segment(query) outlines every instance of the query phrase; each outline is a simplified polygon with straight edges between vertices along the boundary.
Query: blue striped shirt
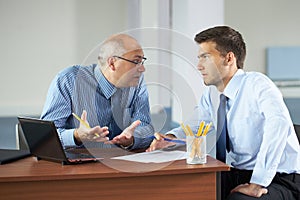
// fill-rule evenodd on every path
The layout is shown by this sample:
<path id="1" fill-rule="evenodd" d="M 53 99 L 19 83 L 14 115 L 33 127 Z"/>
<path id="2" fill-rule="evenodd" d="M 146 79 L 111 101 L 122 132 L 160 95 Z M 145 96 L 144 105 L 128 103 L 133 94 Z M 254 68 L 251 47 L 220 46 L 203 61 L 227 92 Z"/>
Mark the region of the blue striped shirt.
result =
<path id="1" fill-rule="evenodd" d="M 111 139 L 119 134 L 135 120 L 139 120 L 143 123 L 136 129 L 134 133 L 135 142 L 132 148 L 144 148 L 150 145 L 151 139 L 145 139 L 149 136 L 153 135 L 154 131 L 153 127 L 151 123 L 148 95 L 143 76 L 140 79 L 138 86 L 125 88 L 117 88 L 108 81 L 103 75 L 98 65 L 94 64 L 89 66 L 80 66 L 78 65 L 67 68 L 58 73 L 52 82 L 50 86 L 42 114 L 41 119 L 54 121 L 59 133 L 64 146 L 75 145 L 73 134 L 75 128 L 79 127 L 79 122 L 72 115 L 72 111 L 80 116 L 83 110 L 87 110 L 87 120 L 92 128 L 97 125 L 109 127 L 109 138 Z M 102 142 L 101 146 L 106 146 Z"/>

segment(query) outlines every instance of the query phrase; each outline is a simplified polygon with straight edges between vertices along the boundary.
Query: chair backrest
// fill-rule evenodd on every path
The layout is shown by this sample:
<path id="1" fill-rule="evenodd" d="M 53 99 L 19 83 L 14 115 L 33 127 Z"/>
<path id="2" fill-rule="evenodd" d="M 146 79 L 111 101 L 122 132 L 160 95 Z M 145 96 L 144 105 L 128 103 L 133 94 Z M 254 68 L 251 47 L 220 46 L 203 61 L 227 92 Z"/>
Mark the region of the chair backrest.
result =
<path id="1" fill-rule="evenodd" d="M 300 142 L 300 125 L 294 124 L 295 131 L 298 138 L 299 144 Z"/>

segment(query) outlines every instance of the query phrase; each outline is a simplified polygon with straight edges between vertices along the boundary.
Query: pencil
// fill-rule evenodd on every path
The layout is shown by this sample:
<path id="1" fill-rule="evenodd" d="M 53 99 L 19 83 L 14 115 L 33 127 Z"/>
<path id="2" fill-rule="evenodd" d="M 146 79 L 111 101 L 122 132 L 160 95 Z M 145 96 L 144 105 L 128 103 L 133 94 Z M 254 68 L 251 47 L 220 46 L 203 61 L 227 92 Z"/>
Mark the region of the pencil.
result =
<path id="1" fill-rule="evenodd" d="M 91 128 L 88 124 L 77 115 L 74 113 L 71 114 L 81 123 L 85 126 L 87 127 L 85 128 Z"/>
<path id="2" fill-rule="evenodd" d="M 185 127 L 183 123 L 180 123 L 180 125 L 184 132 L 186 136 L 189 136 L 189 134 Z"/>
<path id="3" fill-rule="evenodd" d="M 189 125 L 186 125 L 186 128 L 190 136 L 194 136 L 191 128 Z"/>
<path id="4" fill-rule="evenodd" d="M 204 128 L 203 136 L 207 136 L 206 135 L 208 132 L 212 124 L 212 122 L 210 122 L 210 123 L 206 125 L 205 130 Z"/>
<path id="5" fill-rule="evenodd" d="M 87 128 L 91 128 L 88 123 L 83 120 L 77 115 L 74 113 L 71 114 L 81 123 Z M 100 137 L 98 133 L 95 133 L 96 138 L 97 137 Z"/>
<path id="6" fill-rule="evenodd" d="M 197 134 L 197 137 L 201 136 L 202 134 L 203 129 L 205 125 L 205 122 L 203 121 L 201 121 L 199 127 Z"/>

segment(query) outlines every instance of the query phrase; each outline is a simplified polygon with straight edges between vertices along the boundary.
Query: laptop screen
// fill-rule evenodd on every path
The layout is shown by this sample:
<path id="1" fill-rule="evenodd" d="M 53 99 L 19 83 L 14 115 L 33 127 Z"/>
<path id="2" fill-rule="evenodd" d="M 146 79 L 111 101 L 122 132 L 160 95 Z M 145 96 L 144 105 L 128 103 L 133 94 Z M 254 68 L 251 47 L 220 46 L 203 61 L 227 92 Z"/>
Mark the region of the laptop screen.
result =
<path id="1" fill-rule="evenodd" d="M 31 152 L 31 153 L 39 158 L 46 159 L 61 161 L 61 160 L 65 160 L 65 154 L 61 143 L 59 139 L 55 125 L 52 121 L 47 121 L 38 119 L 18 117 L 20 123 L 23 130 L 24 135 L 26 139 Z"/>

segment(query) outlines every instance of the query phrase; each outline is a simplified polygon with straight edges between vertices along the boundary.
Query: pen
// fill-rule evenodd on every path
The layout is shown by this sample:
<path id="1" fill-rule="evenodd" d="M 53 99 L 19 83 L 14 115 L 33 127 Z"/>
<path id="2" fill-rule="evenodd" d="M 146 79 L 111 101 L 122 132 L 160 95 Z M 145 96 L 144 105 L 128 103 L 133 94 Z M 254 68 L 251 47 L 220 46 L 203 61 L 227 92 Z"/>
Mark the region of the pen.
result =
<path id="1" fill-rule="evenodd" d="M 80 120 L 80 124 L 81 123 L 87 128 L 91 128 L 88 124 L 88 123 L 83 120 L 77 115 L 74 113 L 71 114 L 74 116 L 79 122 Z M 98 133 L 95 133 L 96 138 L 97 137 L 100 137 Z"/>
<path id="2" fill-rule="evenodd" d="M 173 142 L 175 143 L 186 144 L 186 142 L 182 140 L 175 139 L 163 138 L 164 141 Z M 153 139 L 157 139 L 156 138 L 155 136 L 151 136 L 147 138 Z"/>

